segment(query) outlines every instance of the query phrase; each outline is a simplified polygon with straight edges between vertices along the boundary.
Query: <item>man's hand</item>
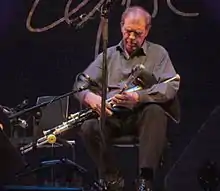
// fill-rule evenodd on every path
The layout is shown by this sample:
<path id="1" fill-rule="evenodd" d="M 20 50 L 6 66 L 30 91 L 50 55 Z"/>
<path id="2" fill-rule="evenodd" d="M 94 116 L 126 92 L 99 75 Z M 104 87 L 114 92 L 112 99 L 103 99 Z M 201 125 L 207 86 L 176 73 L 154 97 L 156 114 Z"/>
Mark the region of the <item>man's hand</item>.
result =
<path id="1" fill-rule="evenodd" d="M 3 131 L 3 126 L 0 122 L 0 127 Z"/>
<path id="2" fill-rule="evenodd" d="M 101 98 L 102 100 L 101 96 L 95 94 L 91 92 L 89 92 L 85 95 L 85 99 L 84 100 L 86 104 L 87 104 L 95 111 L 100 115 L 101 115 Z M 112 115 L 112 111 L 110 110 L 111 108 L 110 104 L 106 103 L 106 113 L 109 117 L 110 116 Z"/>
<path id="3" fill-rule="evenodd" d="M 138 93 L 134 92 L 124 92 L 121 94 L 116 94 L 112 99 L 112 103 L 116 105 L 117 106 L 121 106 L 126 107 L 132 109 L 139 101 L 139 97 Z"/>

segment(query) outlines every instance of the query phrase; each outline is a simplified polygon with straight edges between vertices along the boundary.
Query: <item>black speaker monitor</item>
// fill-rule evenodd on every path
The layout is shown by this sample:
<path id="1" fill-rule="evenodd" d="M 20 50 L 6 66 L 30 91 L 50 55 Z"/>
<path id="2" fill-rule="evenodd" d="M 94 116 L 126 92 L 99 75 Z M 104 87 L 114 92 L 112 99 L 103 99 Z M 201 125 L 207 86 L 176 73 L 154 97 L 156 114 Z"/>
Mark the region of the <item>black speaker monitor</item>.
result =
<path id="1" fill-rule="evenodd" d="M 208 118 L 203 124 L 195 136 L 185 149 L 177 161 L 173 166 L 166 176 L 165 181 L 166 190 L 171 191 L 195 191 L 210 190 L 215 191 L 220 190 L 220 129 L 220 106 L 216 107 Z"/>
<path id="2" fill-rule="evenodd" d="M 42 103 L 51 101 L 52 102 L 48 104 L 40 109 L 40 115 L 38 112 L 36 116 L 35 114 L 34 127 L 34 137 L 41 137 L 43 134 L 43 130 L 51 129 L 52 128 L 61 124 L 67 119 L 68 113 L 69 101 L 69 97 L 66 97 L 59 100 L 53 101 L 55 97 L 53 96 L 41 96 L 43 97 L 38 97 L 37 100 L 36 105 L 42 104 Z"/>

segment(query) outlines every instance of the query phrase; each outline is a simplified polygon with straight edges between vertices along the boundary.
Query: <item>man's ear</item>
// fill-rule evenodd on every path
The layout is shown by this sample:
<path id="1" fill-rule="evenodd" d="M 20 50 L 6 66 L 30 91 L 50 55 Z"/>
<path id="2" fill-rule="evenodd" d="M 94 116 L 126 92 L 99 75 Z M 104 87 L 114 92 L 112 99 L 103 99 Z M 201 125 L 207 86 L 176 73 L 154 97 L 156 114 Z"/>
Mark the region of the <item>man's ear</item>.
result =
<path id="1" fill-rule="evenodd" d="M 146 29 L 146 35 L 145 39 L 147 37 L 150 31 L 151 27 L 151 25 L 149 25 Z"/>
<path id="2" fill-rule="evenodd" d="M 120 23 L 120 27 L 122 34 L 123 32 L 123 23 Z"/>
<path id="3" fill-rule="evenodd" d="M 152 25 L 148 25 L 146 29 L 146 30 L 150 31 Z"/>

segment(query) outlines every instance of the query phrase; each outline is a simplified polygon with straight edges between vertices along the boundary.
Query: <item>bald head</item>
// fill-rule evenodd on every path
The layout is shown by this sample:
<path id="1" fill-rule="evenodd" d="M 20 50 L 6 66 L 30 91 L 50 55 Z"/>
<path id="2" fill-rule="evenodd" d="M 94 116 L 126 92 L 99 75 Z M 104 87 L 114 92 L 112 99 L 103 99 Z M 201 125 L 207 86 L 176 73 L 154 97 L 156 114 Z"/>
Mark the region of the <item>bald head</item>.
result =
<path id="1" fill-rule="evenodd" d="M 124 25 L 125 21 L 126 18 L 129 17 L 137 18 L 137 23 L 140 17 L 144 18 L 145 24 L 147 29 L 148 28 L 151 26 L 151 15 L 143 8 L 139 6 L 133 6 L 128 8 L 127 8 L 122 15 L 121 20 L 121 26 Z"/>

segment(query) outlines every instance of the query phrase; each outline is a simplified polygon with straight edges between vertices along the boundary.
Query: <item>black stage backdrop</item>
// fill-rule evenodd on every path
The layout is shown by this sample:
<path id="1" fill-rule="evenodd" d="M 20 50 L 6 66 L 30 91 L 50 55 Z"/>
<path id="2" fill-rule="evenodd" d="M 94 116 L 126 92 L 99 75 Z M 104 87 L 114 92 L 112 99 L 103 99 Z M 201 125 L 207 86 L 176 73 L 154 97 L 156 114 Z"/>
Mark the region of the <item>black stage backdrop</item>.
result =
<path id="1" fill-rule="evenodd" d="M 47 95 L 60 95 L 71 90 L 73 82 L 77 73 L 81 72 L 94 59 L 96 36 L 100 19 L 98 11 L 95 17 L 86 22 L 82 28 L 76 29 L 75 25 L 68 25 L 65 21 L 53 28 L 44 32 L 30 32 L 26 26 L 26 21 L 29 13 L 34 1 L 30 0 L 26 1 L 22 0 L 0 0 L 0 86 L 1 90 L 0 97 L 0 104 L 13 107 L 26 98 L 30 101 L 29 105 L 34 105 L 37 97 Z M 205 0 L 201 1 L 191 0 L 177 0 L 171 1 L 174 8 L 185 13 L 199 13 L 199 15 L 192 17 L 182 16 L 176 13 L 168 6 L 170 1 L 137 0 L 133 0 L 131 4 L 141 5 L 153 13 L 155 6 L 154 2 L 158 2 L 158 11 L 156 15 L 153 19 L 153 25 L 148 40 L 163 45 L 169 52 L 174 65 L 181 77 L 181 87 L 179 93 L 182 109 L 182 120 L 180 126 L 171 128 L 172 156 L 170 160 L 174 162 L 209 114 L 219 103 L 220 90 L 219 81 L 219 66 L 220 62 L 219 53 L 220 16 L 219 12 L 220 4 L 217 0 Z M 31 25 L 36 28 L 41 28 L 64 16 L 64 11 L 67 0 L 39 1 L 39 3 L 31 21 Z M 122 1 L 115 1 L 110 14 L 109 21 L 109 46 L 118 43 L 121 37 L 120 30 L 120 16 L 125 7 L 121 5 Z M 88 13 L 96 5 L 98 1 L 92 1 L 76 14 L 69 18 L 73 19 L 83 13 Z M 73 101 L 71 108 L 72 111 L 77 111 L 79 107 L 78 101 Z M 71 4 L 71 10 L 82 1 L 77 0 Z"/>

